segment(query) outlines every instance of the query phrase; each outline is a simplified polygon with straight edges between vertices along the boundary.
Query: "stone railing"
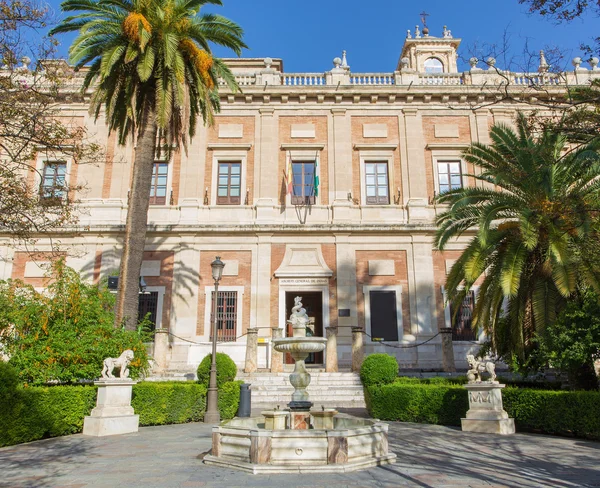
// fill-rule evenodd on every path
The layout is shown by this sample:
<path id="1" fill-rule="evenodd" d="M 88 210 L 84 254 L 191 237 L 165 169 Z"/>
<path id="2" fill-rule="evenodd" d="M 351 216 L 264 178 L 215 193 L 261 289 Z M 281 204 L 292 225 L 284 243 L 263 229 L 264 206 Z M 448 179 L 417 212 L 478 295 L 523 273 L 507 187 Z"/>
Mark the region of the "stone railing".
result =
<path id="1" fill-rule="evenodd" d="M 463 73 L 451 73 L 429 74 L 421 73 L 418 75 L 419 85 L 461 85 L 465 84 L 465 77 Z"/>
<path id="2" fill-rule="evenodd" d="M 349 83 L 353 85 L 395 85 L 395 73 L 366 73 L 364 74 L 349 74 Z"/>
<path id="3" fill-rule="evenodd" d="M 300 73 L 296 74 L 282 74 L 282 84 L 288 86 L 313 86 L 326 85 L 326 79 L 325 74 L 321 73 Z"/>

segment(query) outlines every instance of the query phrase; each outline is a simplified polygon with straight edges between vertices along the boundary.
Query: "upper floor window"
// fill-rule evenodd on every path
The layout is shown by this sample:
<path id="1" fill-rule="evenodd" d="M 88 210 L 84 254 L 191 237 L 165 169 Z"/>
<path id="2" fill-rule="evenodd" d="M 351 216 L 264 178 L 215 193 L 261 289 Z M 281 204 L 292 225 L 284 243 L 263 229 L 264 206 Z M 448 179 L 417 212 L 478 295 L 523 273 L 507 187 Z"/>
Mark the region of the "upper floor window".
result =
<path id="1" fill-rule="evenodd" d="M 314 204 L 318 186 L 318 179 L 315 173 L 316 167 L 316 163 L 314 162 L 292 162 L 292 172 L 293 176 L 292 183 L 291 204 L 293 205 Z"/>
<path id="2" fill-rule="evenodd" d="M 62 161 L 54 162 L 45 161 L 43 167 L 42 182 L 40 192 L 43 199 L 63 199 L 66 195 L 66 175 L 67 163 Z"/>
<path id="3" fill-rule="evenodd" d="M 389 187 L 388 166 L 388 162 L 365 162 L 365 174 L 366 204 L 390 204 L 389 193 Z"/>
<path id="4" fill-rule="evenodd" d="M 456 314 L 454 309 L 450 306 L 450 314 L 452 322 L 452 335 L 454 341 L 476 341 L 475 333 L 472 327 L 472 319 L 475 302 L 475 293 L 472 289 L 465 297 L 459 309 Z"/>
<path id="5" fill-rule="evenodd" d="M 218 179 L 217 198 L 216 203 L 222 205 L 226 204 L 235 205 L 239 205 L 241 202 L 241 162 L 235 162 L 227 161 L 227 162 L 218 162 Z"/>
<path id="6" fill-rule="evenodd" d="M 425 72 L 428 73 L 432 74 L 439 73 L 443 73 L 444 71 L 443 65 L 441 61 L 439 59 L 435 58 L 432 57 L 427 59 L 424 64 Z"/>
<path id="7" fill-rule="evenodd" d="M 165 205 L 167 198 L 168 163 L 164 162 L 154 162 L 150 194 L 150 205 Z"/>
<path id="8" fill-rule="evenodd" d="M 444 193 L 448 191 L 462 187 L 461 161 L 438 161 L 437 166 L 439 190 L 440 193 Z"/>

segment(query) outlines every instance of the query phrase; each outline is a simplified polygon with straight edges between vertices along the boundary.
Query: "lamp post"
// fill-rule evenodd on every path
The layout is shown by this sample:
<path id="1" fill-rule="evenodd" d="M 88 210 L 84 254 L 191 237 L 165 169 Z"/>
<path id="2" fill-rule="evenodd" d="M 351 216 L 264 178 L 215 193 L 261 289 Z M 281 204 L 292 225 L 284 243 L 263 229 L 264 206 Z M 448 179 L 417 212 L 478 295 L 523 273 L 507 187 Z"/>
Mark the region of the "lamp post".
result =
<path id="1" fill-rule="evenodd" d="M 213 303 L 212 314 L 213 318 L 212 329 L 212 353 L 208 392 L 207 395 L 207 408 L 204 417 L 204 423 L 217 424 L 220 422 L 220 414 L 218 408 L 218 395 L 217 380 L 216 357 L 217 333 L 217 313 L 218 291 L 218 284 L 222 276 L 223 269 L 226 264 L 221 261 L 218 255 L 215 260 L 211 263 L 212 272 L 215 288 L 213 298 Z"/>

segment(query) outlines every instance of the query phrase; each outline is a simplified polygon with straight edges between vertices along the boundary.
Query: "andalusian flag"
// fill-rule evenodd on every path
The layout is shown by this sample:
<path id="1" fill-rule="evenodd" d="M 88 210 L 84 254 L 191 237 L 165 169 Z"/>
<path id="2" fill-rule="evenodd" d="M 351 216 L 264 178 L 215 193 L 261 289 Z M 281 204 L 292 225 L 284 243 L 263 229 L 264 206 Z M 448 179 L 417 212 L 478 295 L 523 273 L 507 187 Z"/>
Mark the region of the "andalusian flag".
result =
<path id="1" fill-rule="evenodd" d="M 315 161 L 314 178 L 314 196 L 317 197 L 318 195 L 319 179 L 317 167 L 318 167 L 318 163 L 319 162 Z"/>

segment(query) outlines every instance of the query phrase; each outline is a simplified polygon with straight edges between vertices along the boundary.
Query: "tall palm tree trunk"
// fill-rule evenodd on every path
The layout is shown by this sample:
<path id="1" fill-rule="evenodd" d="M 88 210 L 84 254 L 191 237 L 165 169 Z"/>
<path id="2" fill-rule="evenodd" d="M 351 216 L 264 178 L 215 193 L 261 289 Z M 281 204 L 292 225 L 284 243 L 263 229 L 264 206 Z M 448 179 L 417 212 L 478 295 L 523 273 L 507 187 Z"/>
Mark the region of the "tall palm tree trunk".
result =
<path id="1" fill-rule="evenodd" d="M 133 176 L 129 198 L 123 251 L 120 268 L 115 323 L 116 328 L 123 325 L 128 329 L 133 330 L 137 327 L 139 295 L 139 281 L 146 236 L 149 204 L 155 149 L 155 139 L 157 126 L 154 112 L 150 103 L 146 103 L 138 136 L 133 169 Z"/>

